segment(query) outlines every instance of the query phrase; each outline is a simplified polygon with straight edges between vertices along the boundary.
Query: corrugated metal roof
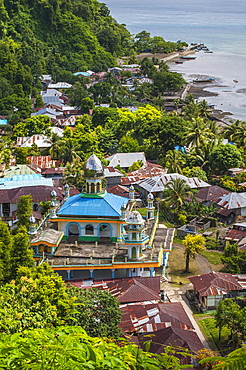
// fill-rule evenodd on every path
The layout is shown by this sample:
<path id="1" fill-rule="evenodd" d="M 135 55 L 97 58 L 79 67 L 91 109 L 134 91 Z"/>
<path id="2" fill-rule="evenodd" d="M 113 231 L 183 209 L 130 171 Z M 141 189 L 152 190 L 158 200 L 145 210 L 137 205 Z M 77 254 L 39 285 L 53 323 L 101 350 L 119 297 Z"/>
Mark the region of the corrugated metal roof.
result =
<path id="1" fill-rule="evenodd" d="M 196 197 L 200 199 L 202 201 L 207 201 L 209 200 L 215 202 L 219 198 L 228 194 L 229 194 L 229 191 L 226 190 L 216 185 L 217 186 L 211 186 L 201 189 L 199 189 L 197 195 L 196 193 Z"/>
<path id="2" fill-rule="evenodd" d="M 246 193 L 240 193 L 232 192 L 234 193 L 230 193 L 220 198 L 220 200 L 216 203 L 219 205 L 224 208 L 229 209 L 234 209 L 246 207 Z"/>
<path id="3" fill-rule="evenodd" d="M 55 190 L 57 194 L 57 199 L 61 201 L 63 198 L 62 192 L 62 188 L 58 187 L 48 186 L 39 185 L 41 186 L 31 186 L 21 187 L 13 189 L 10 189 L 0 190 L 0 203 L 12 203 L 14 204 L 18 202 L 20 196 L 25 195 L 31 195 L 32 197 L 33 202 L 48 201 L 50 200 L 50 195 L 53 190 Z"/>
<path id="4" fill-rule="evenodd" d="M 122 321 L 120 325 L 124 333 L 125 332 L 131 333 L 136 331 L 141 332 L 150 332 L 165 328 L 171 326 L 171 325 L 180 328 L 193 329 L 193 326 L 182 305 L 180 302 L 175 302 L 169 303 L 156 303 L 148 304 L 142 303 L 121 305 L 120 307 L 122 311 Z"/>
<path id="5" fill-rule="evenodd" d="M 7 169 L 4 172 L 4 178 L 12 178 L 17 175 L 24 175 L 35 174 L 35 170 L 34 172 L 29 166 L 25 165 L 14 165 L 16 166 L 11 166 Z"/>
<path id="6" fill-rule="evenodd" d="M 110 161 L 109 166 L 115 167 L 118 165 L 123 168 L 129 168 L 132 164 L 132 163 L 137 161 L 140 160 L 145 164 L 146 160 L 144 152 L 136 152 L 132 153 L 117 153 L 107 157 L 105 158 Z"/>
<path id="7" fill-rule="evenodd" d="M 137 277 L 132 278 L 128 278 L 115 281 L 108 284 L 109 292 L 117 298 L 119 302 L 123 303 L 144 301 L 159 300 L 160 298 L 159 294 L 160 290 L 160 277 L 143 277 L 145 278 Z"/>
<path id="8" fill-rule="evenodd" d="M 89 197 L 88 194 L 79 194 L 69 198 L 63 205 L 56 215 L 65 216 L 83 216 L 106 217 L 121 217 L 121 206 L 129 201 L 125 198 L 107 192 L 100 196 L 91 194 Z"/>
<path id="9" fill-rule="evenodd" d="M 52 179 L 45 178 L 43 177 L 39 174 L 29 174 L 27 175 L 17 175 L 12 177 L 11 179 L 7 178 L 1 178 L 0 181 L 0 190 L 11 189 L 30 186 L 36 186 L 40 185 L 49 186 L 53 186 L 53 182 Z"/>
<path id="10" fill-rule="evenodd" d="M 199 293 L 202 296 L 223 295 L 230 291 L 237 290 L 242 290 L 241 286 L 233 275 L 225 273 L 215 272 L 211 272 L 211 273 L 193 276 L 189 278 L 194 287 Z"/>
<path id="11" fill-rule="evenodd" d="M 165 187 L 168 182 L 172 180 L 176 180 L 178 178 L 183 179 L 192 189 L 195 188 L 209 187 L 210 185 L 207 183 L 195 177 L 193 178 L 187 178 L 186 176 L 178 174 L 179 173 L 175 173 L 171 174 L 164 174 L 145 179 L 138 182 L 138 185 L 142 188 L 151 193 L 160 192 L 164 191 Z"/>
<path id="12" fill-rule="evenodd" d="M 196 333 L 194 331 L 186 330 L 178 328 L 171 326 L 161 329 L 156 331 L 152 333 L 151 339 L 150 352 L 154 353 L 159 354 L 163 353 L 163 346 L 169 346 L 187 348 L 193 353 L 195 353 L 200 350 L 204 348 L 204 347 Z M 150 340 L 149 333 L 148 331 L 148 336 L 144 335 L 140 335 L 139 340 L 139 344 L 145 349 L 143 345 L 145 342 Z"/>

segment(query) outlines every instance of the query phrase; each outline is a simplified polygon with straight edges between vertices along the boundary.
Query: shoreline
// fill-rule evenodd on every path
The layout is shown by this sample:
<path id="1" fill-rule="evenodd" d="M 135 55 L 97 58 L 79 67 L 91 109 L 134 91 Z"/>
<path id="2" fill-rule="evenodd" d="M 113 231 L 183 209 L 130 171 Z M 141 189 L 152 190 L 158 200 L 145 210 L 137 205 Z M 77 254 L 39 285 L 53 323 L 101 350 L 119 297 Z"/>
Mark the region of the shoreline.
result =
<path id="1" fill-rule="evenodd" d="M 189 93 L 193 95 L 196 100 L 203 100 L 203 97 L 206 101 L 206 98 L 220 95 L 217 93 L 205 90 L 207 88 L 212 86 L 215 87 L 227 87 L 226 85 L 222 85 L 218 80 L 211 83 L 206 83 L 195 84 L 191 82 L 187 81 L 190 86 Z M 142 53 L 136 56 L 139 62 L 146 57 L 150 59 L 155 58 L 159 59 L 167 63 L 171 67 L 175 63 L 175 59 L 177 59 L 181 56 L 183 56 L 191 54 L 195 54 L 195 51 L 190 49 L 182 52 L 176 52 L 168 54 L 162 53 Z M 212 116 L 217 120 L 221 122 L 221 124 L 228 125 L 230 124 L 232 119 L 233 113 L 229 111 L 224 111 L 220 109 L 211 108 L 212 112 Z M 211 76 L 207 74 L 194 74 L 194 78 L 210 78 Z M 176 72 L 179 73 L 181 72 Z"/>

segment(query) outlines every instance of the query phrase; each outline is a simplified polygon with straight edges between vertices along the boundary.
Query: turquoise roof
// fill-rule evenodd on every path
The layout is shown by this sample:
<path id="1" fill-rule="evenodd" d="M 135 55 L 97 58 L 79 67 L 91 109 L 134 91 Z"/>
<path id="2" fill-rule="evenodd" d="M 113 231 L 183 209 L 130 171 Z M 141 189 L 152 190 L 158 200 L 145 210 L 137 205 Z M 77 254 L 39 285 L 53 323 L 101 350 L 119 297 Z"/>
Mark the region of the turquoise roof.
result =
<path id="1" fill-rule="evenodd" d="M 16 175 L 10 178 L 0 178 L 0 190 L 6 189 L 10 189 L 29 186 L 36 186 L 40 185 L 53 186 L 53 182 L 52 179 L 42 177 L 41 174 L 26 174 L 24 175 Z"/>
<path id="2" fill-rule="evenodd" d="M 78 216 L 111 217 L 121 217 L 121 206 L 129 201 L 124 197 L 118 196 L 111 193 L 106 192 L 102 194 L 87 194 L 83 193 L 75 195 L 71 197 L 65 202 L 57 213 L 58 216 Z"/>
<path id="3" fill-rule="evenodd" d="M 8 120 L 6 119 L 0 119 L 0 125 L 7 125 L 8 124 Z"/>

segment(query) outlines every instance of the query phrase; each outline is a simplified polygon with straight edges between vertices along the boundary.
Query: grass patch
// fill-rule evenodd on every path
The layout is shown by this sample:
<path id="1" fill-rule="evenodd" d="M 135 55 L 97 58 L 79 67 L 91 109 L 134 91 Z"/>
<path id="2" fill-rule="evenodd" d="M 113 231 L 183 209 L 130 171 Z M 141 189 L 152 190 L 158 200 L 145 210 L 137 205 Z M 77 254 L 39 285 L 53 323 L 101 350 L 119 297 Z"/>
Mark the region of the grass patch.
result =
<path id="1" fill-rule="evenodd" d="M 173 224 L 169 222 L 163 221 L 165 222 L 161 222 L 168 228 L 174 228 L 174 224 Z"/>
<path id="2" fill-rule="evenodd" d="M 181 284 L 179 283 L 186 284 L 191 282 L 188 279 L 189 276 L 195 275 L 199 273 L 199 271 L 196 262 L 193 260 L 190 261 L 190 271 L 191 272 L 187 273 L 184 272 L 185 268 L 185 259 L 184 252 L 179 249 L 175 248 L 170 252 L 169 256 L 168 265 L 168 273 L 171 277 L 171 279 L 172 283 Z"/>
<path id="3" fill-rule="evenodd" d="M 215 251 L 211 251 L 205 250 L 201 252 L 201 255 L 207 259 L 211 264 L 216 265 L 222 264 L 222 262 L 221 258 L 223 255 L 224 254 Z"/>
<path id="4" fill-rule="evenodd" d="M 230 332 L 231 331 L 227 328 L 223 327 L 221 333 L 221 338 L 219 341 L 219 329 L 215 327 L 216 322 L 214 318 L 205 318 L 203 319 L 198 321 L 198 323 L 203 333 L 209 342 L 212 350 L 218 350 L 223 354 L 224 350 L 228 351 L 228 343 Z"/>
<path id="5" fill-rule="evenodd" d="M 176 244 L 182 244 L 183 246 L 183 239 L 176 236 L 174 236 L 173 243 Z"/>

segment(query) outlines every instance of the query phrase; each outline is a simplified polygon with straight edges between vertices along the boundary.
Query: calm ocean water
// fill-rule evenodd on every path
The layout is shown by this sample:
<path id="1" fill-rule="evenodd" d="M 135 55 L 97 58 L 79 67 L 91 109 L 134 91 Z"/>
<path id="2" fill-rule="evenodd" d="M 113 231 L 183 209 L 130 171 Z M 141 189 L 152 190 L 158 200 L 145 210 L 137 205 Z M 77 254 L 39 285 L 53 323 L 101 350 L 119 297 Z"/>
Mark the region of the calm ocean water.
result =
<path id="1" fill-rule="evenodd" d="M 219 95 L 205 99 L 210 103 L 215 104 L 217 109 L 233 113 L 232 118 L 246 120 L 246 7 L 245 0 L 165 0 L 104 0 L 114 18 L 120 23 L 124 23 L 132 35 L 144 30 L 150 32 L 152 37 L 156 35 L 161 36 L 166 40 L 173 41 L 181 40 L 191 43 L 203 43 L 214 53 L 210 54 L 201 52 L 197 53 L 197 59 L 179 64 L 171 64 L 171 69 L 184 74 L 186 80 L 191 80 L 196 75 L 207 75 L 215 78 L 215 83 L 207 88 Z"/>

